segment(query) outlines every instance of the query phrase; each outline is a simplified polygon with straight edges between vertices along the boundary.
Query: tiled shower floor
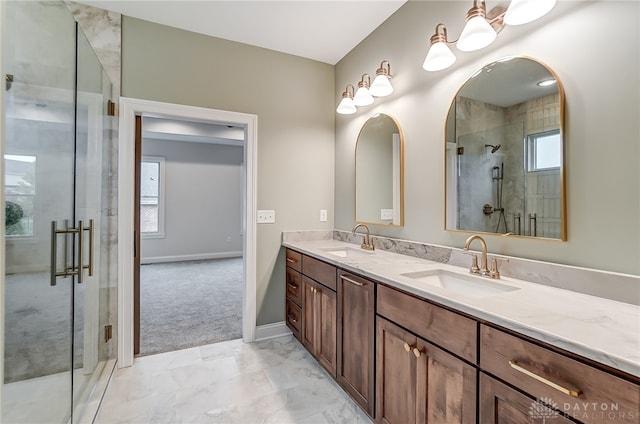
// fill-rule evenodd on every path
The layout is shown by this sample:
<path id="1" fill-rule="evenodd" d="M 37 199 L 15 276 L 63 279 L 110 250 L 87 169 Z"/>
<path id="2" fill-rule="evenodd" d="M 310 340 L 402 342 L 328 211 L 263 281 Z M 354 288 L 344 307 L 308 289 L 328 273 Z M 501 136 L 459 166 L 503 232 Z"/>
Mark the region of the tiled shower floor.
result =
<path id="1" fill-rule="evenodd" d="M 138 358 L 132 367 L 115 370 L 96 420 L 96 424 L 193 423 L 232 423 L 237 424 L 271 423 L 278 424 L 371 423 L 364 413 L 356 406 L 309 354 L 292 336 L 288 336 L 250 344 L 236 340 Z"/>

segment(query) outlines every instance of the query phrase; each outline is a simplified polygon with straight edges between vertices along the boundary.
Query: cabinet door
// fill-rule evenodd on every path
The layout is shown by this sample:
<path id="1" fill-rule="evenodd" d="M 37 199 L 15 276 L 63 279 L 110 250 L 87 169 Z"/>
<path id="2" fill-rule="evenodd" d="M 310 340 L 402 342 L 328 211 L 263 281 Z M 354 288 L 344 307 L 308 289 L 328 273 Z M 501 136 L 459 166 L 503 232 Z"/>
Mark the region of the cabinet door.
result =
<path id="1" fill-rule="evenodd" d="M 548 406 L 517 391 L 485 374 L 481 373 L 480 378 L 480 418 L 479 422 L 485 424 L 542 424 L 546 423 L 561 424 L 569 424 L 573 422 L 558 413 L 557 410 L 549 408 Z"/>
<path id="2" fill-rule="evenodd" d="M 373 416 L 374 396 L 374 359 L 375 347 L 374 343 L 375 315 L 375 284 L 363 278 L 345 273 L 340 273 L 338 281 L 338 342 L 337 381 L 350 396 L 365 410 L 368 415 Z"/>
<path id="3" fill-rule="evenodd" d="M 470 365 L 428 342 L 418 338 L 417 346 L 411 350 L 417 361 L 417 423 L 476 424 L 477 369 Z"/>
<path id="4" fill-rule="evenodd" d="M 316 322 L 315 341 L 315 355 L 319 363 L 335 378 L 336 372 L 336 360 L 337 356 L 336 341 L 336 314 L 337 310 L 336 301 L 336 293 L 323 285 L 317 284 L 315 295 L 315 307 L 316 311 L 315 318 Z"/>
<path id="5" fill-rule="evenodd" d="M 317 283 L 310 279 L 303 276 L 302 281 L 302 291 L 301 295 L 302 301 L 302 315 L 301 338 L 302 343 L 308 351 L 315 355 L 316 326 L 315 321 L 316 310 L 315 301 L 315 292 L 317 289 Z"/>
<path id="6" fill-rule="evenodd" d="M 302 280 L 302 342 L 305 347 L 331 375 L 335 378 L 336 366 L 336 315 L 337 309 L 335 292 L 303 275 Z"/>
<path id="7" fill-rule="evenodd" d="M 387 424 L 409 424 L 417 422 L 417 410 L 416 406 L 417 392 L 417 361 L 411 350 L 418 343 L 415 336 L 379 316 L 376 320 L 376 376 L 377 380 L 376 387 L 376 422 Z"/>
<path id="8" fill-rule="evenodd" d="M 476 422 L 476 394 L 477 370 L 472 366 L 390 322 L 378 317 L 377 322 L 377 398 L 376 417 L 378 423 L 401 424 L 425 423 L 440 424 L 472 424 Z"/>

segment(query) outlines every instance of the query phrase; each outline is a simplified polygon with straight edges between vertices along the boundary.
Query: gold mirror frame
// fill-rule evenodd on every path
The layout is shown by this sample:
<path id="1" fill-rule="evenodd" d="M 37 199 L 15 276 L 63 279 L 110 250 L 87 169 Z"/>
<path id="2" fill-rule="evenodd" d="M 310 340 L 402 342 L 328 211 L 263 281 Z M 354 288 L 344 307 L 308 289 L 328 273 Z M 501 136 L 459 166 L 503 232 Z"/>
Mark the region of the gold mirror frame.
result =
<path id="1" fill-rule="evenodd" d="M 565 161 L 566 143 L 564 132 L 565 98 L 563 86 L 556 73 L 546 65 L 531 57 L 519 56 L 500 59 L 481 68 L 470 77 L 457 92 L 452 102 L 445 122 L 444 181 L 445 205 L 444 227 L 446 231 L 522 237 L 528 239 L 567 240 Z M 541 89 L 543 94 L 530 96 L 526 93 L 534 89 L 538 78 L 545 74 L 556 81 L 557 90 L 552 94 Z M 544 159 L 534 160 L 536 152 L 543 158 L 544 146 L 557 143 L 559 138 L 558 158 L 559 167 L 552 160 L 545 169 Z M 524 96 L 510 105 L 507 99 L 497 99 L 496 92 Z M 541 193 L 531 187 L 557 187 L 560 193 Z M 540 206 L 535 199 L 542 199 L 547 206 Z M 509 141 L 501 141 L 508 135 L 515 135 Z M 508 118 L 499 122 L 500 113 Z M 553 96 L 557 96 L 557 102 L 550 102 Z M 514 84 L 504 87 L 504 81 Z M 522 86 L 522 91 L 513 89 Z M 541 209 L 546 212 L 538 216 Z"/>
<path id="2" fill-rule="evenodd" d="M 354 213 L 355 221 L 373 225 L 396 226 L 404 226 L 404 138 L 402 130 L 396 119 L 389 115 L 380 113 L 369 118 L 363 125 L 359 132 L 355 149 L 355 174 Z"/>

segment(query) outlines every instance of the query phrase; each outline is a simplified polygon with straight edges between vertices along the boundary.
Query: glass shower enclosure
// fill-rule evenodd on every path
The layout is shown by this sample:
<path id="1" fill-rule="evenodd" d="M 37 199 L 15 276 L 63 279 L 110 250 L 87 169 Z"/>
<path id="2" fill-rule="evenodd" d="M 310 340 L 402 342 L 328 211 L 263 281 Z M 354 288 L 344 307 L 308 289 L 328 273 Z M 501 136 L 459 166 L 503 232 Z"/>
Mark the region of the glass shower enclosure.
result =
<path id="1" fill-rule="evenodd" d="M 63 2 L 34 2 L 13 1 L 3 4 L 2 49 L 5 78 L 4 188 L 5 198 L 5 278 L 4 379 L 1 423 L 63 423 L 92 421 L 90 400 L 100 396 L 96 389 L 100 374 L 113 368 L 113 360 L 109 361 L 105 326 L 109 325 L 108 273 L 112 266 L 106 235 L 112 199 L 106 163 L 110 161 L 113 129 L 117 124 L 115 117 L 108 116 L 109 102 L 112 98 L 112 86 L 90 44 Z"/>

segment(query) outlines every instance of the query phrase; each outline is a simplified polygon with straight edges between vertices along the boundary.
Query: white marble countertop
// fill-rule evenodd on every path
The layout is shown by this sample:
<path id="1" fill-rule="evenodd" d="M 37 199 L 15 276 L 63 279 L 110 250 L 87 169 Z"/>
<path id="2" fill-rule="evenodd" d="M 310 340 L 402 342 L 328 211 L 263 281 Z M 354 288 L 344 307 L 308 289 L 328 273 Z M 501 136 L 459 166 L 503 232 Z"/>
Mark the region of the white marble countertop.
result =
<path id="1" fill-rule="evenodd" d="M 478 296 L 448 290 L 401 274 L 442 270 L 467 279 L 472 277 L 465 268 L 379 250 L 369 255 L 360 253 L 357 245 L 330 239 L 321 240 L 284 241 L 283 245 L 348 270 L 482 319 L 631 374 L 640 377 L 640 307 L 571 291 L 504 277 L 497 281 L 482 277 L 475 277 L 488 284 L 494 282 L 517 290 Z M 340 257 L 330 253 L 331 249 L 348 248 L 356 250 L 354 256 Z"/>

